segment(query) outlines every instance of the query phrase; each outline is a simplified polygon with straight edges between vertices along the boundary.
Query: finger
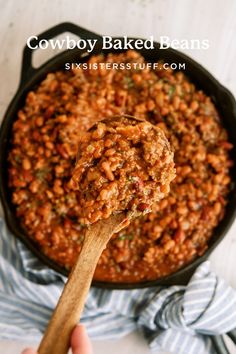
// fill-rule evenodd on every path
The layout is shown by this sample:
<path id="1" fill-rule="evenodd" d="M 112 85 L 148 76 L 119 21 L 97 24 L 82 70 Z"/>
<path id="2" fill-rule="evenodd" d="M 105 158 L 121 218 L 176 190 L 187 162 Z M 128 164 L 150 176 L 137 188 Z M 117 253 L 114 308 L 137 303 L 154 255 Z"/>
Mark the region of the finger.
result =
<path id="1" fill-rule="evenodd" d="M 37 354 L 37 352 L 32 348 L 27 348 L 23 350 L 21 354 Z"/>
<path id="2" fill-rule="evenodd" d="M 72 353 L 75 354 L 92 354 L 92 346 L 89 338 L 86 331 L 85 327 L 82 325 L 77 325 L 73 331 L 72 334 L 71 339 L 71 343 Z"/>

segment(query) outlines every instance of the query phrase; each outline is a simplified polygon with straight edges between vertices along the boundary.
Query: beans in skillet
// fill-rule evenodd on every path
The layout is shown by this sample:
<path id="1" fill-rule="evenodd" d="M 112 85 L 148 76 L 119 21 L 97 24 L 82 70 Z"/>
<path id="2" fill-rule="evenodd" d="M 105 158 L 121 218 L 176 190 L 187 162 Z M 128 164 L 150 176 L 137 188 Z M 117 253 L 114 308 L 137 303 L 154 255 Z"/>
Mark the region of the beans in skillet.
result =
<path id="1" fill-rule="evenodd" d="M 79 137 L 78 133 L 87 131 L 93 124 L 107 117 L 125 113 L 145 119 L 163 130 L 174 152 L 174 160 L 176 168 L 176 178 L 172 181 L 169 195 L 153 206 L 151 212 L 133 220 L 128 227 L 112 238 L 101 256 L 93 279 L 111 282 L 135 282 L 156 279 L 174 272 L 205 252 L 215 228 L 223 217 L 231 184 L 230 169 L 232 165 L 229 152 L 232 147 L 220 116 L 210 97 L 194 85 L 184 73 L 164 69 L 159 62 L 159 70 L 147 68 L 141 70 L 129 69 L 119 70 L 111 69 L 58 71 L 51 73 L 33 90 L 29 92 L 22 108 L 19 112 L 13 125 L 8 172 L 13 204 L 16 209 L 16 214 L 28 236 L 36 243 L 47 256 L 66 268 L 71 268 L 80 252 L 85 230 L 81 208 L 76 192 L 67 187 L 75 165 Z M 128 51 L 124 53 L 92 56 L 88 59 L 88 63 L 145 63 L 145 59 L 136 51 Z"/>

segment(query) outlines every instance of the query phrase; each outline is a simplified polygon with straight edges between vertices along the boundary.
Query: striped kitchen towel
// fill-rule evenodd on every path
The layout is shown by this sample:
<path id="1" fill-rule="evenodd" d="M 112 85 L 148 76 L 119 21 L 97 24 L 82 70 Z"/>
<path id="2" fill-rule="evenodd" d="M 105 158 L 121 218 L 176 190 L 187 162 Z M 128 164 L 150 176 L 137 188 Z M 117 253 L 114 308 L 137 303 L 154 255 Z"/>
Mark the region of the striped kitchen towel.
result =
<path id="1" fill-rule="evenodd" d="M 146 289 L 130 290 L 106 290 L 91 288 L 82 317 L 82 321 L 86 326 L 91 337 L 97 339 L 119 338 L 136 329 L 141 329 L 152 350 L 165 350 L 175 354 L 213 354 L 215 353 L 209 336 L 225 333 L 236 327 L 236 293 L 225 282 L 209 270 L 209 262 L 204 262 L 197 270 L 187 286 L 155 287 Z M 7 229 L 4 221 L 0 218 L 0 337 L 7 339 L 21 339 L 32 341 L 39 340 L 42 334 L 61 293 L 66 278 L 52 270 L 45 267 L 20 241 L 15 239 Z"/>

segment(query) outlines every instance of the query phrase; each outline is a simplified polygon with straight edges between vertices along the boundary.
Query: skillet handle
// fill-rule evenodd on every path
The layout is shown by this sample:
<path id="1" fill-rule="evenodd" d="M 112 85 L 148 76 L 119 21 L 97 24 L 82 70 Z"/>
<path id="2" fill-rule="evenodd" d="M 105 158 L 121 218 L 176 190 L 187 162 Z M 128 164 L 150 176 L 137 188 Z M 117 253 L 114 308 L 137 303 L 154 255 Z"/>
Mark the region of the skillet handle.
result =
<path id="1" fill-rule="evenodd" d="M 97 39 L 101 41 L 102 37 L 98 35 L 79 26 L 69 22 L 63 22 L 43 32 L 36 37 L 38 37 L 37 41 L 44 39 L 48 40 L 57 36 L 65 32 L 70 32 L 76 35 L 82 39 Z M 24 84 L 37 69 L 33 68 L 32 63 L 32 56 L 34 49 L 29 48 L 26 43 L 23 52 L 22 64 L 20 82 L 20 88 Z M 30 46 L 34 46 L 37 44 L 35 39 L 30 40 Z"/>

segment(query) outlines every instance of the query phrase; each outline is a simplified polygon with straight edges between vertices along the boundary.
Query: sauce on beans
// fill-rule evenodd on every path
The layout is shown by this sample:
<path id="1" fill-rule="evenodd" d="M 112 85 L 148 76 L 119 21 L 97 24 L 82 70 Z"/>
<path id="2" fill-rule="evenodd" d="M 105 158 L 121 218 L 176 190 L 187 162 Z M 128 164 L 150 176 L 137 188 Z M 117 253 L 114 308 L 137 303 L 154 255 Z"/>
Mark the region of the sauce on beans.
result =
<path id="1" fill-rule="evenodd" d="M 102 280 L 112 282 L 135 282 L 156 279 L 173 272 L 205 252 L 214 229 L 223 217 L 231 182 L 230 171 L 232 164 L 229 153 L 232 146 L 223 127 L 218 113 L 210 98 L 190 82 L 183 72 L 162 69 L 160 64 L 160 70 L 152 70 L 148 68 L 141 70 L 91 70 L 58 71 L 50 74 L 33 90 L 29 92 L 24 105 L 18 113 L 13 128 L 8 173 L 13 202 L 16 209 L 16 214 L 29 237 L 35 241 L 46 255 L 67 268 L 71 268 L 77 257 L 83 240 L 85 227 L 76 191 L 67 188 L 75 165 L 79 139 L 78 132 L 85 132 L 95 123 L 106 117 L 127 113 L 145 119 L 163 130 L 174 152 L 174 160 L 177 172 L 168 196 L 153 206 L 152 212 L 133 220 L 128 227 L 112 238 L 101 256 L 94 276 L 95 280 Z M 145 63 L 144 58 L 134 50 L 118 54 L 91 56 L 88 62 L 124 62 Z"/>
<path id="2" fill-rule="evenodd" d="M 82 208 L 83 222 L 86 224 L 93 223 L 99 220 L 108 218 L 111 214 L 123 211 L 127 212 L 127 216 L 128 220 L 146 213 L 150 212 L 153 204 L 164 198 L 169 193 L 170 187 L 170 182 L 174 179 L 175 175 L 173 156 L 169 143 L 161 129 L 146 121 L 139 120 L 126 116 L 121 116 L 104 120 L 96 124 L 90 131 L 83 135 L 79 143 L 79 149 L 78 153 L 79 157 L 72 175 L 71 185 L 75 190 L 79 190 L 79 202 Z"/>

